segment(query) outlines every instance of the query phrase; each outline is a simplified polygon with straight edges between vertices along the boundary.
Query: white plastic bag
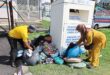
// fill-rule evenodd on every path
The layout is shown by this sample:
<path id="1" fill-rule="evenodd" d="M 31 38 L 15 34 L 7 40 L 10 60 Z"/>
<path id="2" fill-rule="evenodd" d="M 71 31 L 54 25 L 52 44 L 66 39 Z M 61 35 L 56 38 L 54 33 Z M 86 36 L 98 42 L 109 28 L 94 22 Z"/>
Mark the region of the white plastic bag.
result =
<path id="1" fill-rule="evenodd" d="M 27 56 L 31 57 L 33 52 L 31 49 L 28 49 L 27 52 Z"/>

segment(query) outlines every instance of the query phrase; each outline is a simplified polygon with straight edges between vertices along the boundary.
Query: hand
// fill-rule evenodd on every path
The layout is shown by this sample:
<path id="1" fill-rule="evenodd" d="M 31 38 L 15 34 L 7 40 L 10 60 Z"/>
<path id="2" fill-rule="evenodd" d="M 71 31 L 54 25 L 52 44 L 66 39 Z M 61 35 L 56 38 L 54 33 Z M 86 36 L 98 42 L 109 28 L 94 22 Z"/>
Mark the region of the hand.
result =
<path id="1" fill-rule="evenodd" d="M 30 49 L 29 48 L 27 54 L 30 58 L 32 55 L 33 51 Z"/>
<path id="2" fill-rule="evenodd" d="M 87 40 L 85 40 L 84 43 L 84 45 L 87 45 Z"/>
<path id="3" fill-rule="evenodd" d="M 28 52 L 30 53 L 34 52 L 30 49 L 28 49 Z"/>
<path id="4" fill-rule="evenodd" d="M 27 49 L 33 50 L 33 49 L 29 44 L 28 42 L 24 42 L 24 46 L 25 45 Z"/>
<path id="5" fill-rule="evenodd" d="M 80 46 L 85 45 L 83 44 L 85 43 L 81 43 L 81 44 L 78 45 Z"/>
<path id="6" fill-rule="evenodd" d="M 33 51 L 33 48 L 31 47 L 28 48 Z"/>
<path id="7" fill-rule="evenodd" d="M 31 40 L 28 40 L 28 43 L 31 44 Z"/>

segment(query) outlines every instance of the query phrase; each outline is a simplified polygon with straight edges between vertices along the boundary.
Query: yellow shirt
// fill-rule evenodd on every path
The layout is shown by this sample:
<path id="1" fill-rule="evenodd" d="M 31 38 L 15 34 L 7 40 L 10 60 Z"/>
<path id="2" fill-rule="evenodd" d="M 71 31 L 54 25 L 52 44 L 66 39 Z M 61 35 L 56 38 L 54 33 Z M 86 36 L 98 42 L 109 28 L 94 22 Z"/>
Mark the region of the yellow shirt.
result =
<path id="1" fill-rule="evenodd" d="M 27 42 L 28 40 L 28 28 L 27 27 L 29 26 L 23 25 L 21 26 L 15 27 L 15 28 L 9 31 L 9 36 L 13 38 L 19 39 L 23 39 L 24 42 Z"/>
<path id="2" fill-rule="evenodd" d="M 106 44 L 106 38 L 105 34 L 99 31 L 93 29 L 87 33 L 86 38 L 87 42 L 86 45 L 90 45 L 93 41 L 94 46 L 95 45 L 101 44 L 101 48 L 104 48 Z M 83 41 L 81 37 L 78 42 L 79 43 L 81 43 Z"/>
<path id="3" fill-rule="evenodd" d="M 100 44 L 101 44 L 101 48 L 104 48 L 106 45 L 106 38 L 105 34 L 99 31 L 93 29 L 94 36 L 93 41 L 93 42 L 95 45 Z"/>

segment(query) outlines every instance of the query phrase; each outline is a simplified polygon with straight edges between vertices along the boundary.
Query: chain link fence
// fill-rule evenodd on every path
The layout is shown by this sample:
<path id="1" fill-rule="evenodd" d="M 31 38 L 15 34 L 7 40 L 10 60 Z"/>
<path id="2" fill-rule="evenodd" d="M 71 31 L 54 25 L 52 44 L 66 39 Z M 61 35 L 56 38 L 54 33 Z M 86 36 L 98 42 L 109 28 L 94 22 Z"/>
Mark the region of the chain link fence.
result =
<path id="1" fill-rule="evenodd" d="M 40 19 L 40 9 L 39 11 L 40 7 L 40 0 L 18 0 L 16 1 L 17 5 L 17 9 L 19 13 L 23 18 L 25 21 L 35 21 Z M 19 17 L 18 17 L 19 19 L 21 18 Z"/>
<path id="2" fill-rule="evenodd" d="M 15 25 L 24 24 L 31 24 L 38 25 L 35 23 L 38 23 L 36 22 L 40 20 L 40 14 L 41 14 L 40 10 L 40 6 L 41 2 L 40 1 L 42 0 L 12 0 L 13 7 L 13 11 L 14 15 L 13 14 L 14 18 L 14 21 Z M 0 12 L 1 10 L 0 14 L 1 12 L 0 21 L 0 26 L 2 26 L 6 28 L 9 28 L 8 22 L 7 7 L 5 2 L 6 0 L 2 0 L 0 0 L 0 7 L 1 5 Z M 8 2 L 11 0 L 7 0 L 8 1 Z"/>

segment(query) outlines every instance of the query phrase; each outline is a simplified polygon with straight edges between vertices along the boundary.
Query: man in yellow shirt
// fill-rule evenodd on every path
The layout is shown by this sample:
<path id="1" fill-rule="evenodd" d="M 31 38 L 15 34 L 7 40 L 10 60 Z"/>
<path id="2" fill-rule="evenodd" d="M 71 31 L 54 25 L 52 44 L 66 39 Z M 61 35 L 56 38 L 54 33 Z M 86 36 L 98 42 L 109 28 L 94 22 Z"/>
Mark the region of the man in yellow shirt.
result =
<path id="1" fill-rule="evenodd" d="M 13 29 L 9 31 L 8 35 L 8 39 L 11 47 L 10 56 L 10 63 L 13 68 L 15 65 L 15 61 L 17 54 L 16 55 L 17 51 L 17 42 L 20 44 L 23 49 L 26 49 L 24 48 L 32 50 L 34 49 L 30 46 L 28 36 L 29 33 L 32 33 L 36 30 L 34 26 L 30 25 L 30 26 L 25 25 L 21 25 L 17 27 L 16 27 Z"/>

